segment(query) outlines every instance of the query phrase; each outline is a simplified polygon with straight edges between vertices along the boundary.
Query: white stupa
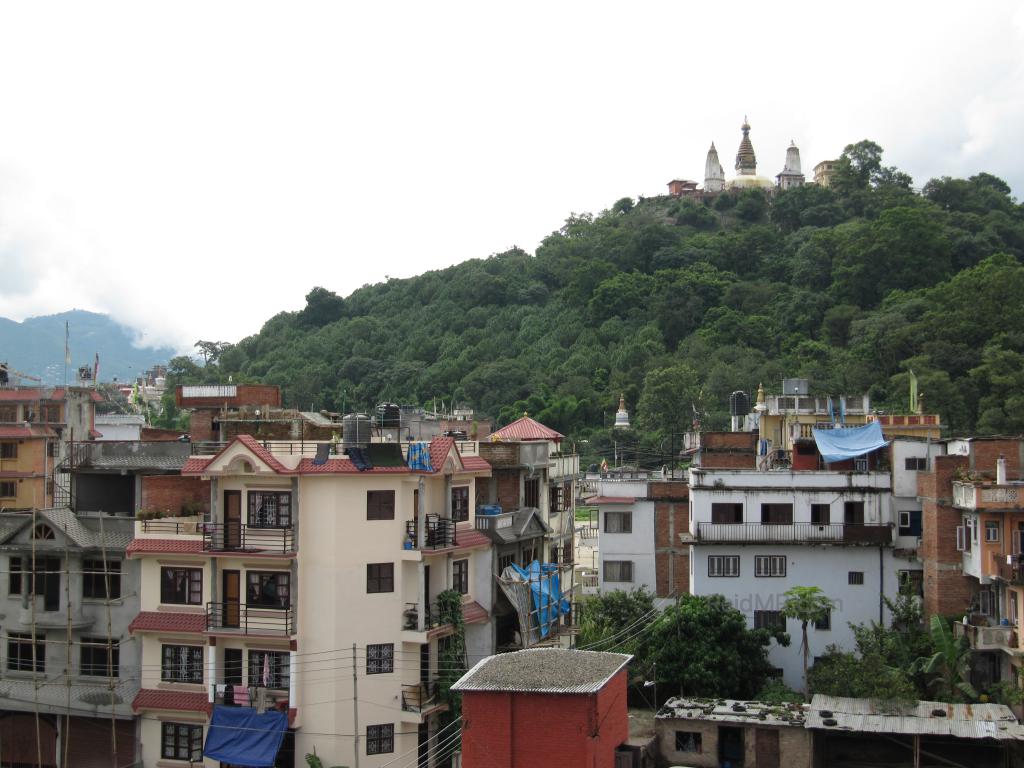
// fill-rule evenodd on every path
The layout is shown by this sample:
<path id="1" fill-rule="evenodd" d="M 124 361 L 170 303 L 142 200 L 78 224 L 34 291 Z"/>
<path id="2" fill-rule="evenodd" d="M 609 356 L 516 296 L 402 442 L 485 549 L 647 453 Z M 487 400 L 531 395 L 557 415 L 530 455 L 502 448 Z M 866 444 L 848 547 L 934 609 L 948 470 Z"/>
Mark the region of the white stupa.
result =
<path id="1" fill-rule="evenodd" d="M 724 170 L 720 161 L 713 141 L 707 155 L 705 170 L 704 187 L 704 191 L 716 193 L 720 192 L 724 189 L 725 183 L 725 177 Z"/>
<path id="2" fill-rule="evenodd" d="M 755 188 L 770 190 L 774 185 L 771 179 L 756 174 L 756 156 L 749 136 L 750 126 L 745 117 L 741 128 L 743 135 L 736 157 L 735 169 L 737 173 L 737 177 L 727 183 L 726 188 L 739 190 Z"/>
<path id="3" fill-rule="evenodd" d="M 804 175 L 802 174 L 799 150 L 792 140 L 787 150 L 785 165 L 782 171 L 776 177 L 778 187 L 782 190 L 803 185 L 805 181 Z"/>
<path id="4" fill-rule="evenodd" d="M 616 413 L 615 419 L 614 428 L 619 429 L 625 429 L 630 428 L 629 415 L 625 407 L 624 397 L 624 393 L 620 395 L 619 407 Z"/>

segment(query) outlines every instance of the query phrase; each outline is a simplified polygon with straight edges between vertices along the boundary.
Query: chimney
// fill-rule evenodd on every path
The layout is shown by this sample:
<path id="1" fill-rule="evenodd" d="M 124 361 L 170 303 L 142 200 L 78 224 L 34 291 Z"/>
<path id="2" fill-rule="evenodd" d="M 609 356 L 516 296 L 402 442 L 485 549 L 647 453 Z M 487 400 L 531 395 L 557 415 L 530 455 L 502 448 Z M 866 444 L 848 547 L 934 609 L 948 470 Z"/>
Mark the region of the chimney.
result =
<path id="1" fill-rule="evenodd" d="M 1001 486 L 1007 484 L 1006 459 L 1004 455 L 1000 454 L 997 461 L 996 476 L 996 484 Z"/>

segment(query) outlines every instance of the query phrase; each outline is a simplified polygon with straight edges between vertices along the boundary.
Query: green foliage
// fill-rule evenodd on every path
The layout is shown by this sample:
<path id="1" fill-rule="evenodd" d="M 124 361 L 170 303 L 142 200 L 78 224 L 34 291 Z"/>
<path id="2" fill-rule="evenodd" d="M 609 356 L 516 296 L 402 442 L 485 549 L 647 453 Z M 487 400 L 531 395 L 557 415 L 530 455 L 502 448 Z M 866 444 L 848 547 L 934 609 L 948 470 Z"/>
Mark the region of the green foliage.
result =
<path id="1" fill-rule="evenodd" d="M 903 670 L 887 665 L 883 659 L 876 655 L 861 657 L 852 653 L 843 652 L 835 646 L 830 646 L 825 653 L 808 672 L 808 686 L 810 692 L 838 696 L 908 702 L 918 700 L 918 691 Z"/>
<path id="2" fill-rule="evenodd" d="M 802 635 L 801 644 L 805 693 L 807 688 L 809 648 L 807 632 L 809 623 L 823 620 L 827 617 L 834 606 L 834 602 L 824 594 L 820 588 L 815 586 L 795 586 L 785 592 L 782 612 L 784 616 L 798 620 L 801 624 L 801 631 Z"/>
<path id="3" fill-rule="evenodd" d="M 618 590 L 586 597 L 581 603 L 579 616 L 580 630 L 577 640 L 577 646 L 582 648 L 593 647 L 597 650 L 605 650 L 613 646 L 625 653 L 635 653 L 637 640 L 629 639 L 650 621 L 654 611 L 654 596 L 644 587 L 629 592 Z"/>
<path id="4" fill-rule="evenodd" d="M 950 623 L 938 616 L 932 616 L 929 629 L 933 652 L 929 655 L 919 657 L 911 667 L 911 672 L 924 675 L 929 692 L 939 700 L 946 701 L 967 702 L 976 701 L 978 694 L 969 682 L 971 652 L 966 635 L 955 639 Z"/>
<path id="5" fill-rule="evenodd" d="M 766 682 L 754 698 L 758 701 L 770 704 L 802 703 L 806 701 L 805 696 L 799 692 L 789 688 L 780 678 L 772 678 Z"/>
<path id="6" fill-rule="evenodd" d="M 465 641 L 465 627 L 462 606 L 462 594 L 455 590 L 445 590 L 438 594 L 436 601 L 440 622 L 453 625 L 454 632 L 439 644 L 438 669 L 438 684 L 440 697 L 449 707 L 440 717 L 443 727 L 455 722 L 461 717 L 461 695 L 451 690 L 451 686 L 467 672 L 467 663 Z M 457 745 L 450 745 L 442 752 L 442 756 L 448 756 L 458 749 Z"/>

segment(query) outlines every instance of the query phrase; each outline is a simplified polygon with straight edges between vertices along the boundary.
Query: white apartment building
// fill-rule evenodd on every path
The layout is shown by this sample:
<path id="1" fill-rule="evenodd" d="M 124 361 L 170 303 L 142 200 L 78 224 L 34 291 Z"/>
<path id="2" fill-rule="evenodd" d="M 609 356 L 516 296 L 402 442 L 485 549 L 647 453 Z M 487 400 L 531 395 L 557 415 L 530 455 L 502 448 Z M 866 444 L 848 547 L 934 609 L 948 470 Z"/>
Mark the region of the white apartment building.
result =
<path id="1" fill-rule="evenodd" d="M 600 478 L 596 484 L 597 495 L 587 500 L 589 504 L 598 507 L 598 587 L 600 592 L 645 588 L 653 594 L 656 590 L 654 502 L 647 498 L 647 479 L 630 479 Z"/>
<path id="2" fill-rule="evenodd" d="M 436 597 L 449 589 L 460 593 L 469 665 L 494 651 L 494 630 L 488 609 L 493 603 L 492 541 L 475 527 L 477 478 L 490 476 L 488 463 L 447 437 L 416 445 L 419 461 L 406 454 L 411 448 L 394 444 L 328 455 L 324 445 L 316 457 L 291 443 L 287 453 L 243 435 L 214 455 L 190 458 L 181 474 L 211 481 L 210 519 L 172 518 L 138 521 L 129 557 L 141 559 L 141 610 L 130 629 L 142 642 L 142 688 L 132 707 L 140 719 L 143 765 L 180 767 L 203 761 L 202 750 L 214 705 L 261 703 L 286 713 L 296 764 L 314 749 L 325 765 L 381 766 L 407 754 L 428 755 L 446 707 L 436 688 L 443 650 L 456 630 L 448 615 L 437 612 Z"/>
<path id="3" fill-rule="evenodd" d="M 883 597 L 894 598 L 899 592 L 898 571 L 906 568 L 905 561 L 893 558 L 894 524 L 891 499 L 892 485 L 889 471 L 767 470 L 690 468 L 691 521 L 688 537 L 691 544 L 690 592 L 697 595 L 722 594 L 748 617 L 751 627 L 784 626 L 793 640 L 788 648 L 773 643 L 768 656 L 791 688 L 803 687 L 799 622 L 786 620 L 781 614 L 784 592 L 795 586 L 818 586 L 837 606 L 828 620 L 809 629 L 810 657 L 821 656 L 830 644 L 852 651 L 854 643 L 848 624 L 888 620 Z"/>

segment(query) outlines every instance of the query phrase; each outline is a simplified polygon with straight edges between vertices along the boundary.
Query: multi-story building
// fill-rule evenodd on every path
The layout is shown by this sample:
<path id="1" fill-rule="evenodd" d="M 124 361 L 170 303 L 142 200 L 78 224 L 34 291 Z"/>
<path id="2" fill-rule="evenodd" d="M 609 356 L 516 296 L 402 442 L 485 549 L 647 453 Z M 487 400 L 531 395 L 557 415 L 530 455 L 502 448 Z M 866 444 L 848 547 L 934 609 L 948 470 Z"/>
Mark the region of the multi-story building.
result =
<path id="1" fill-rule="evenodd" d="M 306 454 L 241 435 L 214 455 L 192 457 L 181 474 L 210 481 L 210 513 L 204 517 L 139 520 L 129 554 L 141 566 L 141 610 L 130 627 L 142 645 L 142 689 L 133 704 L 141 719 L 143 761 L 197 760 L 214 703 L 261 703 L 287 711 L 297 754 L 315 753 L 328 765 L 382 765 L 405 753 L 428 752 L 446 704 L 438 697 L 437 680 L 458 622 L 438 609 L 438 595 L 460 593 L 466 653 L 471 662 L 492 652 L 496 635 L 490 615 L 494 577 L 491 540 L 476 529 L 477 479 L 490 476 L 490 466 L 478 456 L 463 454 L 450 437 L 416 445 L 372 444 L 337 455 L 311 444 Z"/>
<path id="2" fill-rule="evenodd" d="M 2 386 L 0 390 L 0 509 L 11 510 L 39 509 L 66 505 L 67 499 L 66 490 L 56 469 L 66 458 L 67 443 L 72 440 L 92 440 L 100 435 L 94 428 L 95 402 L 100 396 L 93 389 L 76 387 L 60 388 Z"/>
<path id="3" fill-rule="evenodd" d="M 0 584 L 4 635 L 0 648 L 0 762 L 4 765 L 110 765 L 113 752 L 118 765 L 133 765 L 137 755 L 135 726 L 131 704 L 139 688 L 140 646 L 128 636 L 127 627 L 138 611 L 137 564 L 125 560 L 125 552 L 132 535 L 132 520 L 104 515 L 79 516 L 66 509 L 44 509 L 29 513 L 0 513 L 0 563 L 6 576 Z"/>

